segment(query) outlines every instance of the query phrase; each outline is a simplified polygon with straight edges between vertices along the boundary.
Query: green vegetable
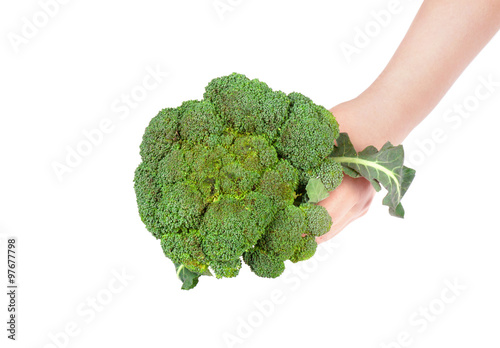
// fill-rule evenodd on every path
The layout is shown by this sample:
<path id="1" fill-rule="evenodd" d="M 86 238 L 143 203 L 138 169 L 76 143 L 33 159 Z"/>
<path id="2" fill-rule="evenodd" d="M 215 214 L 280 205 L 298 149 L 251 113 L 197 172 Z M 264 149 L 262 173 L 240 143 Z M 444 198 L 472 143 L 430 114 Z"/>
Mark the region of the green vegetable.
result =
<path id="1" fill-rule="evenodd" d="M 317 178 L 310 178 L 306 187 L 306 191 L 308 195 L 309 201 L 311 203 L 317 203 L 329 197 L 329 193 L 325 186 L 321 180 Z"/>
<path id="2" fill-rule="evenodd" d="M 404 151 L 402 145 L 394 146 L 388 141 L 379 151 L 371 145 L 359 153 L 356 152 L 347 134 L 342 133 L 337 140 L 337 145 L 331 155 L 333 159 L 344 165 L 344 173 L 354 178 L 363 177 L 370 181 L 376 190 L 381 191 L 381 184 L 388 192 L 382 204 L 389 206 L 389 211 L 391 215 L 398 217 L 404 217 L 404 210 L 401 204 L 401 200 L 408 189 L 414 178 L 416 171 L 403 165 L 404 159 Z"/>
<path id="3" fill-rule="evenodd" d="M 183 284 L 182 285 L 181 289 L 186 290 L 192 289 L 193 288 L 198 284 L 199 278 L 201 275 L 205 275 L 209 276 L 213 275 L 207 270 L 201 274 L 199 273 L 193 272 L 189 270 L 182 264 L 180 264 L 174 263 L 179 280 L 181 280 Z"/>
<path id="4" fill-rule="evenodd" d="M 140 217 L 153 236 L 160 240 L 164 254 L 173 261 L 183 289 L 190 289 L 196 286 L 201 275 L 230 278 L 237 276 L 244 261 L 257 276 L 272 278 L 278 277 L 285 270 L 285 261 L 298 262 L 313 257 L 317 246 L 315 239 L 329 231 L 332 221 L 326 209 L 314 204 L 325 198 L 341 183 L 344 173 L 354 177 L 365 176 L 378 190 L 382 184 L 389 192 L 383 202 L 390 207 L 391 214 L 403 217 L 403 210 L 400 201 L 414 177 L 414 171 L 403 166 L 403 148 L 387 144 L 379 151 L 371 147 L 357 154 L 345 134 L 339 134 L 338 123 L 330 112 L 299 93 L 286 94 L 271 89 L 263 82 L 249 79 L 238 73 L 212 80 L 206 88 L 203 101 L 185 101 L 180 107 L 164 109 L 152 119 L 145 131 L 140 149 L 142 162 L 136 170 L 134 182 Z"/>

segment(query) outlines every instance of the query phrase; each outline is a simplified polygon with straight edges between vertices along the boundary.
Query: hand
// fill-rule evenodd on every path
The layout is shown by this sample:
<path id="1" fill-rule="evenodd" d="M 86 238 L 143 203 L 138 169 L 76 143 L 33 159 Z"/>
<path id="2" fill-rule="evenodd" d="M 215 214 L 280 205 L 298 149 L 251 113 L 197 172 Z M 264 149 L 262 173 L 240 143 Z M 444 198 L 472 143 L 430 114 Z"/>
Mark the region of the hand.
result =
<path id="1" fill-rule="evenodd" d="M 325 242 L 332 238 L 345 228 L 350 223 L 366 214 L 376 192 L 371 183 L 367 180 L 363 178 L 354 178 L 344 175 L 343 181 L 334 191 L 330 192 L 329 197 L 317 204 L 326 208 L 332 218 L 332 227 L 328 233 L 320 237 L 315 238 L 318 244 Z M 373 104 L 367 105 L 355 99 L 336 106 L 330 110 L 335 116 L 340 125 L 341 132 L 347 132 L 350 136 L 357 151 L 360 151 L 371 143 L 376 146 L 385 143 L 374 136 L 383 132 L 373 132 L 373 129 L 366 129 L 366 122 L 359 122 L 359 115 L 364 115 L 373 113 Z"/>
<path id="2" fill-rule="evenodd" d="M 345 175 L 342 183 L 334 191 L 330 192 L 330 196 L 317 204 L 326 208 L 332 218 L 333 223 L 329 232 L 323 236 L 315 238 L 318 244 L 322 243 L 332 238 L 345 228 L 349 224 L 353 221 L 366 214 L 376 192 L 371 183 L 367 180 L 363 178 L 359 178 L 355 179 Z"/>
<path id="3" fill-rule="evenodd" d="M 351 141 L 358 152 L 371 145 L 379 149 L 389 140 L 394 146 L 400 144 L 417 124 L 430 113 L 465 68 L 500 28 L 500 1 L 496 0 L 449 0 L 445 1 L 437 0 L 424 2 L 403 41 L 384 70 L 371 86 L 353 100 L 338 105 L 331 110 L 339 123 L 341 132 L 348 133 Z M 329 233 L 317 238 L 318 243 L 325 242 L 337 234 L 351 222 L 364 215 L 367 211 L 375 192 L 370 183 L 364 178 L 353 179 L 346 176 L 342 184 L 319 204 L 327 209 L 333 220 L 333 225 Z"/>

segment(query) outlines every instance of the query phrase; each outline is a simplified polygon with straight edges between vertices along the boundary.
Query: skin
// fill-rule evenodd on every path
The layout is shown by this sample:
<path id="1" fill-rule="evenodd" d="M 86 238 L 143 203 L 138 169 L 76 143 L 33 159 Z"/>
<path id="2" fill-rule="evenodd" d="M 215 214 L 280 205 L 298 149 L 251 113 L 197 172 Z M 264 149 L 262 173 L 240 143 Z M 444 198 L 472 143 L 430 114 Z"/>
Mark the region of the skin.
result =
<path id="1" fill-rule="evenodd" d="M 432 111 L 463 71 L 500 28 L 500 0 L 425 0 L 407 33 L 391 60 L 376 80 L 357 98 L 336 106 L 331 109 L 341 126 L 341 132 L 347 132 L 357 151 L 361 151 L 370 144 L 380 149 L 387 140 L 396 145 L 401 143 L 411 131 Z M 370 183 L 363 178 L 355 179 L 345 176 L 342 184 L 326 199 L 319 203 L 326 208 L 332 217 L 333 223 L 330 232 L 316 239 L 319 244 L 332 238 L 353 221 L 367 213 L 375 192 Z"/>

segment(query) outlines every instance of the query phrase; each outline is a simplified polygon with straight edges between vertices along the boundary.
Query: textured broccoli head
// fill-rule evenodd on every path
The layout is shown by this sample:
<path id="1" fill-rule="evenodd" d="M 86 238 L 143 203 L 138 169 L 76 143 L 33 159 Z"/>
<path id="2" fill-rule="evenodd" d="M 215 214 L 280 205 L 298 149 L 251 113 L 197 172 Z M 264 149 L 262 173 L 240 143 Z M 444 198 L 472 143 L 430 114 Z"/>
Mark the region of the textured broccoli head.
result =
<path id="1" fill-rule="evenodd" d="M 214 105 L 218 112 L 225 120 L 227 125 L 233 128 L 240 133 L 249 133 L 261 135 L 266 135 L 269 139 L 274 140 L 278 133 L 281 126 L 287 117 L 289 105 L 290 101 L 284 93 L 279 91 L 276 92 L 269 88 L 265 83 L 258 80 L 250 80 L 246 76 L 239 74 L 233 74 L 228 76 L 217 78 L 211 81 L 206 88 L 204 99 L 209 101 Z"/>
<path id="2" fill-rule="evenodd" d="M 163 157 L 171 150 L 172 146 L 180 140 L 178 132 L 179 120 L 179 114 L 178 110 L 169 108 L 170 109 L 163 109 L 157 116 L 152 119 L 143 136 L 143 140 L 140 146 L 140 153 L 142 160 L 152 166 L 156 166 Z"/>
<path id="3" fill-rule="evenodd" d="M 275 278 L 279 276 L 283 273 L 285 269 L 285 265 L 283 261 L 278 258 L 271 255 L 257 247 L 248 251 L 243 254 L 243 259 L 247 265 L 249 265 L 251 270 L 257 275 L 261 277 L 270 278 Z"/>
<path id="4" fill-rule="evenodd" d="M 216 113 L 214 105 L 207 101 L 198 101 L 197 100 L 184 102 L 179 108 L 179 132 L 181 139 L 188 142 L 197 143 L 205 143 L 209 145 L 216 145 L 220 143 L 220 137 L 223 132 L 225 124 L 219 114 Z"/>
<path id="5" fill-rule="evenodd" d="M 305 213 L 306 231 L 306 235 L 311 235 L 315 237 L 318 237 L 323 235 L 329 231 L 332 225 L 332 219 L 327 210 L 323 207 L 318 205 L 310 204 L 304 204 L 299 207 Z"/>
<path id="6" fill-rule="evenodd" d="M 164 234 L 161 239 L 161 245 L 165 255 L 175 263 L 182 264 L 192 272 L 203 273 L 208 269 L 208 261 L 202 250 L 201 243 L 202 239 L 200 235 L 197 231 L 190 231 L 188 232 L 168 234 Z"/>
<path id="7" fill-rule="evenodd" d="M 236 156 L 236 160 L 243 165 L 246 169 L 260 173 L 269 168 L 273 167 L 278 161 L 278 156 L 274 147 L 262 136 L 241 136 L 235 138 L 234 142 L 231 148 L 232 152 Z"/>
<path id="8" fill-rule="evenodd" d="M 325 187 L 328 191 L 332 191 L 338 187 L 341 183 L 343 178 L 343 172 L 342 165 L 337 162 L 332 158 L 326 158 L 317 166 L 311 169 L 304 171 L 301 178 L 301 184 L 305 186 L 311 178 L 315 178 L 320 179 Z"/>
<path id="9" fill-rule="evenodd" d="M 214 272 L 217 278 L 224 278 L 222 277 L 229 278 L 235 277 L 238 275 L 242 265 L 240 258 L 239 258 L 228 261 L 211 261 L 210 266 Z"/>
<path id="10" fill-rule="evenodd" d="M 158 221 L 162 225 L 164 233 L 173 233 L 190 229 L 197 229 L 201 221 L 201 217 L 205 207 L 202 196 L 195 183 L 189 181 L 185 181 L 169 185 L 162 186 L 162 197 L 158 205 L 157 212 Z"/>
<path id="11" fill-rule="evenodd" d="M 272 218 L 274 211 L 271 200 L 267 197 L 258 193 L 252 193 L 243 199 L 239 199 L 229 196 L 224 196 L 219 200 L 210 205 L 205 213 L 200 232 L 203 238 L 203 249 L 211 260 L 222 261 L 226 262 L 239 258 L 243 253 L 254 245 L 264 232 L 265 228 Z"/>
<path id="12" fill-rule="evenodd" d="M 160 186 L 155 171 L 150 168 L 147 162 L 142 162 L 135 171 L 134 184 L 139 213 L 141 219 L 147 228 L 156 238 L 160 238 L 164 232 L 161 224 L 158 219 L 157 213 L 160 203 L 159 203 L 162 197 Z"/>
<path id="13" fill-rule="evenodd" d="M 339 134 L 339 127 L 337 122 L 331 112 L 324 108 L 315 104 L 308 98 L 299 93 L 292 93 L 288 96 L 291 102 L 289 117 L 284 124 L 278 143 L 278 149 L 281 156 L 288 159 L 294 166 L 303 170 L 307 170 L 319 166 L 324 159 L 331 153 L 334 146 L 335 140 Z"/>
<path id="14" fill-rule="evenodd" d="M 317 178 L 330 190 L 338 186 L 342 177 L 342 168 L 328 157 L 338 134 L 338 126 L 333 115 L 299 93 L 286 94 L 271 90 L 265 83 L 236 74 L 212 80 L 206 88 L 203 101 L 186 101 L 176 109 L 165 109 L 152 119 L 144 134 L 140 150 L 142 161 L 135 173 L 135 188 L 140 216 L 147 228 L 160 241 L 165 255 L 177 265 L 182 265 L 192 274 L 206 274 L 209 267 L 217 278 L 237 276 L 243 259 L 258 276 L 275 278 L 283 272 L 285 260 L 299 261 L 311 257 L 315 250 L 315 237 L 327 233 L 332 221 L 323 207 L 302 203 L 308 179 Z"/>
<path id="15" fill-rule="evenodd" d="M 294 253 L 295 248 L 299 243 L 302 237 L 302 235 L 306 230 L 306 215 L 303 210 L 293 205 L 289 205 L 284 209 L 280 210 L 273 221 L 269 226 L 257 245 L 263 252 L 283 261 L 289 259 Z"/>
<path id="16" fill-rule="evenodd" d="M 293 254 L 290 258 L 291 261 L 295 263 L 306 260 L 312 257 L 315 253 L 317 248 L 317 244 L 315 240 L 314 236 L 308 235 L 301 238 L 301 240 L 297 246 Z"/>
<path id="17" fill-rule="evenodd" d="M 270 197 L 278 208 L 282 209 L 293 204 L 294 200 L 296 196 L 295 191 L 298 184 L 298 171 L 285 160 L 281 160 L 276 166 L 265 171 L 260 182 L 258 191 Z"/>

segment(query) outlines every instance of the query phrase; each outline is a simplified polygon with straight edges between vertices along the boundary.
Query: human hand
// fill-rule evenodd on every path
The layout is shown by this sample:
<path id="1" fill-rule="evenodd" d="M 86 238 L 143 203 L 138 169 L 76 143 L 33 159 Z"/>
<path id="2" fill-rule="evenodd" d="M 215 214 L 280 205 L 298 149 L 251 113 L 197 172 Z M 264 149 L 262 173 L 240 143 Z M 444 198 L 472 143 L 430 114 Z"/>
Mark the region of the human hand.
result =
<path id="1" fill-rule="evenodd" d="M 343 182 L 334 191 L 330 192 L 330 196 L 317 204 L 326 209 L 332 218 L 332 226 L 329 232 L 322 236 L 315 238 L 318 244 L 325 242 L 332 238 L 344 229 L 349 224 L 367 213 L 376 192 L 371 183 L 364 178 L 353 178 L 344 174 Z M 347 132 L 354 140 L 353 144 L 358 152 L 366 145 L 360 142 L 366 140 L 380 143 L 379 139 L 372 138 L 374 133 L 368 134 L 362 124 L 358 123 L 359 116 L 365 114 L 371 107 L 367 107 L 358 100 L 353 100 L 337 106 L 330 110 L 335 116 L 340 124 L 342 132 Z"/>
<path id="2" fill-rule="evenodd" d="M 347 133 L 353 145 L 358 152 L 371 145 L 379 149 L 389 140 L 393 145 L 399 145 L 414 128 L 430 113 L 465 68 L 500 28 L 500 2 L 496 0 L 482 0 L 470 1 L 466 0 L 444 1 L 437 0 L 424 2 L 403 41 L 389 63 L 377 79 L 355 99 L 338 105 L 331 110 L 339 123 L 341 132 Z M 343 183 L 324 200 L 318 204 L 324 206 L 332 216 L 333 224 L 330 232 L 316 239 L 319 244 L 332 238 L 351 222 L 365 214 L 376 191 L 365 178 L 354 179 L 345 175 Z"/>
<path id="3" fill-rule="evenodd" d="M 350 223 L 366 214 L 369 209 L 371 203 L 376 192 L 371 183 L 367 180 L 363 178 L 354 178 L 344 175 L 343 181 L 334 191 L 330 192 L 330 196 L 317 204 L 324 207 L 329 213 L 332 218 L 332 227 L 328 233 L 320 237 L 315 238 L 318 244 L 325 242 L 332 238 L 345 228 Z"/>

